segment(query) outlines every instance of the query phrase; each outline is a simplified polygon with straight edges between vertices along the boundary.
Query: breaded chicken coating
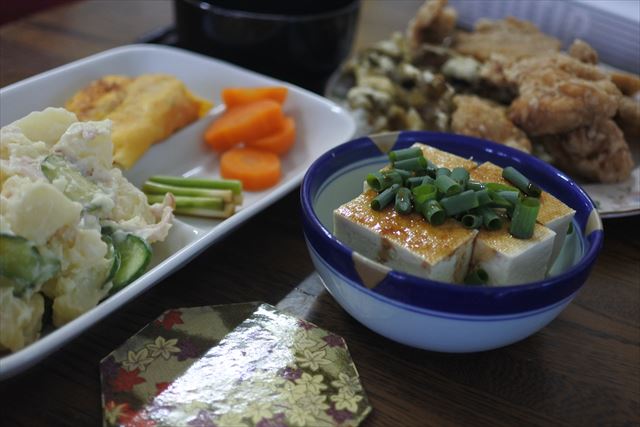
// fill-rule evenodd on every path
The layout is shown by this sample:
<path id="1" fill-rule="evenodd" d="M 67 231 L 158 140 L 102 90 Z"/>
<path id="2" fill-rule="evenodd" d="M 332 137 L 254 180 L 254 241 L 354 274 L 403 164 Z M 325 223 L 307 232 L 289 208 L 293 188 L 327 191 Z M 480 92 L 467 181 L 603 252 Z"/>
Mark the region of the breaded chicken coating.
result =
<path id="1" fill-rule="evenodd" d="M 494 21 L 482 19 L 477 22 L 472 33 L 460 32 L 456 34 L 453 48 L 461 54 L 472 56 L 481 61 L 485 61 L 493 54 L 500 54 L 512 59 L 524 58 L 549 53 L 559 52 L 562 43 L 557 39 L 540 32 L 536 26 L 529 22 L 516 19 L 511 16 L 503 20 Z"/>
<path id="2" fill-rule="evenodd" d="M 634 165 L 628 144 L 625 140 L 622 132 L 612 119 L 599 119 L 591 125 L 580 128 L 566 134 L 542 137 L 541 141 L 547 151 L 552 157 L 555 165 L 565 171 L 589 180 L 606 183 L 620 182 L 628 178 Z"/>
<path id="3" fill-rule="evenodd" d="M 529 135 L 536 136 L 569 132 L 580 127 L 588 126 L 596 120 L 610 118 L 616 114 L 621 94 L 608 75 L 592 65 L 585 64 L 567 55 L 558 54 L 527 58 L 519 61 L 507 68 L 504 73 L 508 81 L 517 84 L 518 95 L 509 108 L 509 118 Z"/>
<path id="4" fill-rule="evenodd" d="M 424 43 L 435 44 L 439 44 L 448 36 L 452 34 L 456 24 L 457 18 L 457 12 L 452 8 L 447 6 L 447 0 L 426 0 L 417 12 L 415 17 L 409 23 L 407 29 L 407 38 L 410 50 L 416 50 Z"/>
<path id="5" fill-rule="evenodd" d="M 593 64 L 597 64 L 599 60 L 597 52 L 590 45 L 584 41 L 580 39 L 575 39 L 571 46 L 569 48 L 568 52 L 570 56 L 584 63 Z"/>
<path id="6" fill-rule="evenodd" d="M 453 98 L 453 102 L 456 108 L 452 115 L 451 128 L 453 132 L 490 140 L 527 152 L 531 153 L 531 143 L 523 131 L 514 125 L 507 116 L 505 107 L 488 100 L 470 95 L 458 95 Z"/>

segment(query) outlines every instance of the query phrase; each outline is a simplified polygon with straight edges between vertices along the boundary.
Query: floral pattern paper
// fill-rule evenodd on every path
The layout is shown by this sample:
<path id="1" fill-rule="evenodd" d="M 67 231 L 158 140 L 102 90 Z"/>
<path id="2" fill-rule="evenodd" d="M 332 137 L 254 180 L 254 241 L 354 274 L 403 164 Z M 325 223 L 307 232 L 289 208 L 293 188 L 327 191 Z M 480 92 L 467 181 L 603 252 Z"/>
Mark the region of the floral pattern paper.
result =
<path id="1" fill-rule="evenodd" d="M 248 303 L 169 310 L 101 361 L 104 416 L 104 426 L 183 426 L 212 427 L 357 426 L 371 410 L 344 339 L 310 323 L 279 311 L 268 304 Z"/>

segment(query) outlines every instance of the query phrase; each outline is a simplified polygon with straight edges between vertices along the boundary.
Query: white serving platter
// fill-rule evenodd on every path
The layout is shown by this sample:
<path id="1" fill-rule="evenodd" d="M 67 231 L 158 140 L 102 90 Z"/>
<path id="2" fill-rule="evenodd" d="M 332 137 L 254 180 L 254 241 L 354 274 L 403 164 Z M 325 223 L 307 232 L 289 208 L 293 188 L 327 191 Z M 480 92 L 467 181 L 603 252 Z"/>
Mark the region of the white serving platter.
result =
<path id="1" fill-rule="evenodd" d="M 218 156 L 204 145 L 202 136 L 207 125 L 224 110 L 220 97 L 221 89 L 228 86 L 241 87 L 275 85 L 286 85 L 290 91 L 284 106 L 285 113 L 295 119 L 297 127 L 296 142 L 293 149 L 282 158 L 283 179 L 275 186 L 262 192 L 245 192 L 244 203 L 234 216 L 222 221 L 181 217 L 177 218 L 167 240 L 153 246 L 154 254 L 150 268 L 142 277 L 73 321 L 43 336 L 39 340 L 23 349 L 0 358 L 0 380 L 14 375 L 36 363 L 162 279 L 244 222 L 286 194 L 299 184 L 308 166 L 320 155 L 332 147 L 350 139 L 355 131 L 355 123 L 350 114 L 331 101 L 293 85 L 243 69 L 225 62 L 172 47 L 149 45 L 128 45 L 103 52 L 63 66 L 0 89 L 0 125 L 4 126 L 32 112 L 51 106 L 62 106 L 71 95 L 93 80 L 108 74 L 121 74 L 133 76 L 145 73 L 164 73 L 171 74 L 182 80 L 193 93 L 214 102 L 214 107 L 207 116 L 179 131 L 161 143 L 155 144 L 135 166 L 124 174 L 139 187 L 147 177 L 156 174 L 167 174 L 203 177 L 219 177 Z"/>

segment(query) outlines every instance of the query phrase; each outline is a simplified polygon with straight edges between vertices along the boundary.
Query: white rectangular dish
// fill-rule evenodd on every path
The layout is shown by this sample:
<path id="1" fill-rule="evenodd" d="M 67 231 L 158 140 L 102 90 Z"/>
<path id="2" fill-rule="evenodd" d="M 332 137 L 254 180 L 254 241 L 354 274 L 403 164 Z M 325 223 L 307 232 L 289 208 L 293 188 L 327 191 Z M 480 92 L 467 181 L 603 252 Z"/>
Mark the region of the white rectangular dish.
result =
<path id="1" fill-rule="evenodd" d="M 180 78 L 192 92 L 214 102 L 215 106 L 207 116 L 179 131 L 165 141 L 154 145 L 132 169 L 125 172 L 125 176 L 136 186 L 141 186 L 145 179 L 156 174 L 208 177 L 219 177 L 217 154 L 204 145 L 202 136 L 209 123 L 224 110 L 220 100 L 220 90 L 225 87 L 285 85 L 290 91 L 283 111 L 295 119 L 297 127 L 296 142 L 293 149 L 282 158 L 282 179 L 276 186 L 261 192 L 245 192 L 244 203 L 234 216 L 222 221 L 182 217 L 177 217 L 167 239 L 153 246 L 154 253 L 150 269 L 140 278 L 73 321 L 51 332 L 23 349 L 0 358 L 0 380 L 16 374 L 37 362 L 165 277 L 248 219 L 283 196 L 299 184 L 308 166 L 321 154 L 330 148 L 350 139 L 355 131 L 355 122 L 346 111 L 329 100 L 303 89 L 235 66 L 215 59 L 170 47 L 146 45 L 130 45 L 103 52 L 52 70 L 0 89 L 0 126 L 4 126 L 32 112 L 51 106 L 62 106 L 71 95 L 93 80 L 108 74 L 120 74 L 134 76 L 145 73 L 168 73 Z"/>

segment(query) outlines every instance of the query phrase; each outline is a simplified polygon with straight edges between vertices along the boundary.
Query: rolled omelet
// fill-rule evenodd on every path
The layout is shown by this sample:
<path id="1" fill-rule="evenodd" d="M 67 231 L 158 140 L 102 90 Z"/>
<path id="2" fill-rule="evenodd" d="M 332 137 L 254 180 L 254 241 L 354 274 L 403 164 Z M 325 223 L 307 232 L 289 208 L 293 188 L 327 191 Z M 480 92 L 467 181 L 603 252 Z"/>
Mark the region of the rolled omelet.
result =
<path id="1" fill-rule="evenodd" d="M 65 107 L 76 114 L 81 121 L 110 119 L 113 123 L 112 139 L 113 143 L 113 159 L 115 163 L 126 169 L 133 166 L 152 144 L 163 140 L 181 128 L 191 123 L 206 114 L 211 107 L 211 103 L 192 94 L 182 82 L 173 76 L 161 74 L 145 74 L 134 78 L 118 75 L 108 75 L 92 82 L 67 101 Z"/>

